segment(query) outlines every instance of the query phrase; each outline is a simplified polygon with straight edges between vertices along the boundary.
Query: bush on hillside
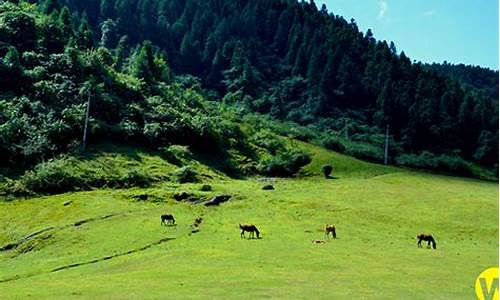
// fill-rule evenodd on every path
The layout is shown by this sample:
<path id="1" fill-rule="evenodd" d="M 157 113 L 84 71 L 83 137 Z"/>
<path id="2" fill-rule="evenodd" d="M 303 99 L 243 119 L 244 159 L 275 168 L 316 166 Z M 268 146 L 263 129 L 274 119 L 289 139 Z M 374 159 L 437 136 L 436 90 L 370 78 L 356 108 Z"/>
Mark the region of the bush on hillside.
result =
<path id="1" fill-rule="evenodd" d="M 206 192 L 211 191 L 212 191 L 212 186 L 208 184 L 205 184 L 201 186 L 200 191 Z"/>
<path id="2" fill-rule="evenodd" d="M 259 173 L 270 176 L 274 176 L 283 177 L 290 176 L 294 175 L 299 172 L 300 168 L 310 163 L 311 162 L 311 158 L 309 154 L 298 150 L 287 150 L 273 157 L 265 159 L 259 164 L 258 169 Z"/>
<path id="3" fill-rule="evenodd" d="M 21 178 L 20 182 L 26 191 L 37 193 L 43 193 L 54 194 L 81 189 L 87 187 L 88 178 L 83 177 L 85 174 L 79 174 L 73 170 L 77 159 L 70 157 L 59 159 L 55 159 L 38 165 L 31 171 L 26 172 Z M 86 174 L 88 176 L 93 176 L 90 174 Z"/>
<path id="4" fill-rule="evenodd" d="M 277 151 L 284 148 L 284 143 L 282 139 L 281 139 L 274 133 L 269 130 L 260 130 L 253 135 L 250 140 L 253 143 L 258 146 L 266 149 L 271 155 L 275 155 Z"/>
<path id="5" fill-rule="evenodd" d="M 346 149 L 346 148 L 344 145 L 338 138 L 334 137 L 327 137 L 321 140 L 321 144 L 326 148 L 340 153 L 344 153 Z"/>
<path id="6" fill-rule="evenodd" d="M 177 145 L 170 145 L 172 146 L 165 147 L 161 147 L 159 150 L 163 157 L 170 162 L 176 164 L 180 163 L 182 160 L 190 158 L 192 155 L 187 146 Z"/>
<path id="7" fill-rule="evenodd" d="M 183 183 L 198 182 L 198 174 L 196 170 L 189 166 L 185 166 L 176 170 L 174 174 L 176 178 L 176 179 L 179 183 Z"/>
<path id="8" fill-rule="evenodd" d="M 120 177 L 119 186 L 122 187 L 133 187 L 135 186 L 140 187 L 144 187 L 142 188 L 149 186 L 152 182 L 152 178 L 150 177 L 144 172 L 140 170 L 136 169 L 133 169 L 128 171 Z"/>
<path id="9" fill-rule="evenodd" d="M 346 148 L 345 154 L 352 156 L 356 158 L 368 161 L 380 163 L 383 162 L 384 153 L 382 148 L 370 145 L 369 144 L 353 143 Z"/>
<path id="10" fill-rule="evenodd" d="M 42 194 L 54 194 L 80 190 L 89 190 L 93 188 L 108 187 L 112 188 L 147 187 L 153 183 L 155 179 L 146 173 L 138 169 L 127 170 L 123 173 L 115 171 L 107 172 L 103 171 L 100 167 L 94 167 L 90 164 L 88 165 L 74 157 L 66 156 L 39 164 L 32 170 L 26 172 L 18 181 L 12 182 L 4 187 L 4 191 L 10 194 L 17 195 Z"/>
<path id="11" fill-rule="evenodd" d="M 329 178 L 333 170 L 333 167 L 330 165 L 326 164 L 321 167 L 321 172 L 324 174 L 325 178 Z"/>
<path id="12" fill-rule="evenodd" d="M 424 151 L 419 154 L 410 154 L 400 155 L 396 160 L 397 164 L 405 166 L 423 169 L 429 169 L 434 170 L 454 173 L 459 175 L 468 176 L 473 174 L 470 164 L 458 156 L 442 155 L 437 156 L 429 151 Z"/>

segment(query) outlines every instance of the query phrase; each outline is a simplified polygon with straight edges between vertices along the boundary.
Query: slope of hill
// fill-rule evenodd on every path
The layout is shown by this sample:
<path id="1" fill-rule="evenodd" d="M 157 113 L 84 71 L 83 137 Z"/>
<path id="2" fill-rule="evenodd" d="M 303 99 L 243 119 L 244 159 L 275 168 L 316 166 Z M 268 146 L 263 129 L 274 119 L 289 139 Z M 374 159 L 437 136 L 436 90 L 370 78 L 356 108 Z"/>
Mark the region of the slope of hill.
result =
<path id="1" fill-rule="evenodd" d="M 498 262 L 498 184 L 412 172 L 363 162 L 307 144 L 298 144 L 314 155 L 308 177 L 275 180 L 275 191 L 264 191 L 262 179 L 240 180 L 223 177 L 206 178 L 201 183 L 175 184 L 163 181 L 158 187 L 144 189 L 100 190 L 70 193 L 20 201 L 0 202 L 0 248 L 20 240 L 19 245 L 9 250 L 0 250 L 0 288 L 3 298 L 71 299 L 94 298 L 119 299 L 162 299 L 166 297 L 200 299 L 208 297 L 231 299 L 251 298 L 296 299 L 351 299 L 354 292 L 358 298 L 397 298 L 404 294 L 407 298 L 458 299 L 473 295 L 473 282 L 480 272 Z M 176 201 L 173 196 L 183 192 L 206 198 L 227 193 L 233 198 L 217 207 Z M 255 223 L 261 232 L 261 239 L 241 239 L 238 224 L 244 222 Z M 437 240 L 437 250 L 417 248 L 415 236 L 421 232 L 431 232 Z M 169 163 L 154 155 L 139 152 L 144 168 L 158 167 L 167 171 Z M 312 244 L 311 240 L 324 239 L 324 223 L 334 223 L 339 237 L 324 244 Z M 326 162 L 339 166 L 334 172 L 335 179 L 324 179 L 315 167 Z M 160 213 L 174 213 L 177 227 L 160 226 Z M 201 184 L 210 184 L 214 190 L 200 193 Z M 193 226 L 193 220 L 201 216 L 204 220 L 198 229 Z M 206 172 L 218 173 L 207 166 Z M 121 164 L 127 165 L 127 159 L 121 158 Z M 23 240 L 31 234 L 41 232 Z"/>

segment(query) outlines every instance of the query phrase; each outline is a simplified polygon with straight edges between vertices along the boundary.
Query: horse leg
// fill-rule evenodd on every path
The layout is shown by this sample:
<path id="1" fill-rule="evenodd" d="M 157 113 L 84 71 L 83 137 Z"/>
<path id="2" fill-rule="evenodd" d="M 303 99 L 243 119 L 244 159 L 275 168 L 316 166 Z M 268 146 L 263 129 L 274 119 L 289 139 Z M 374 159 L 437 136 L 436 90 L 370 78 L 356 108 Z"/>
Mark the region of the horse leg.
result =
<path id="1" fill-rule="evenodd" d="M 430 248 L 431 241 L 429 239 L 427 242 L 427 248 Z"/>
<path id="2" fill-rule="evenodd" d="M 242 230 L 240 235 L 240 239 L 241 238 L 245 237 L 244 232 L 244 230 Z"/>
<path id="3" fill-rule="evenodd" d="M 422 247 L 421 243 L 421 239 L 419 239 L 418 242 L 418 247 L 421 248 Z"/>

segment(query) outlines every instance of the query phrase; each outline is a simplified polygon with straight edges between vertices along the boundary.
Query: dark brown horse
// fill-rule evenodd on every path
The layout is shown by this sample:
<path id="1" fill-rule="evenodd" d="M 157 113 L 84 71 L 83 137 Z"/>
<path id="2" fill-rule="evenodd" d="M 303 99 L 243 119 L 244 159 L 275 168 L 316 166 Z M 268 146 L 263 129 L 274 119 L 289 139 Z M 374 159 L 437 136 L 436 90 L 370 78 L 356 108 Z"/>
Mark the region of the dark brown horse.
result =
<path id="1" fill-rule="evenodd" d="M 175 225 L 175 218 L 170 214 L 165 214 L 161 215 L 161 225 L 171 225 L 171 226 Z"/>
<path id="2" fill-rule="evenodd" d="M 334 226 L 330 224 L 326 224 L 325 229 L 325 237 L 329 237 L 330 232 L 331 233 L 333 238 L 336 238 L 336 233 L 335 226 Z"/>
<path id="3" fill-rule="evenodd" d="M 260 233 L 256 226 L 251 224 L 247 224 L 243 225 L 239 224 L 240 229 L 242 230 L 241 233 L 240 237 L 242 238 L 245 237 L 244 233 L 245 231 L 250 232 L 249 237 L 250 238 L 254 238 L 254 233 L 256 233 L 258 239 Z"/>
<path id="4" fill-rule="evenodd" d="M 433 248 L 436 249 L 436 244 L 437 244 L 435 240 L 432 236 L 433 235 L 427 234 L 420 234 L 417 236 L 418 242 L 418 247 L 422 247 L 422 241 L 427 241 L 427 246 L 429 249 L 431 242 Z"/>

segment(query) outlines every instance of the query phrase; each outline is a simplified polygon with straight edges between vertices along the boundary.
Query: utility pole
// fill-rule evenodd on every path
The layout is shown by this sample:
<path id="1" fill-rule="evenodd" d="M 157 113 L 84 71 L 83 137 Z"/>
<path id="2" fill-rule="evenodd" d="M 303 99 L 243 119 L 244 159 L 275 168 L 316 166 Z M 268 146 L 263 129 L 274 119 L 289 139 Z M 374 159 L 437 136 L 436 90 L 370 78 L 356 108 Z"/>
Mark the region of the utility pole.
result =
<path id="1" fill-rule="evenodd" d="M 346 140 L 349 140 L 348 124 L 348 122 L 347 117 L 345 120 L 345 126 L 344 128 L 345 132 L 345 136 Z"/>
<path id="2" fill-rule="evenodd" d="M 387 124 L 386 129 L 385 147 L 384 156 L 384 165 L 388 165 L 388 156 L 389 138 L 389 124 Z"/>
<path id="3" fill-rule="evenodd" d="M 90 103 L 90 88 L 88 91 L 88 98 L 86 110 L 86 114 L 85 121 L 83 137 L 82 152 L 84 152 L 86 147 L 87 139 L 88 121 L 89 117 Z"/>

